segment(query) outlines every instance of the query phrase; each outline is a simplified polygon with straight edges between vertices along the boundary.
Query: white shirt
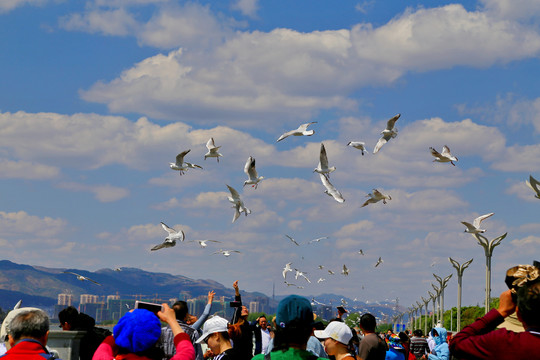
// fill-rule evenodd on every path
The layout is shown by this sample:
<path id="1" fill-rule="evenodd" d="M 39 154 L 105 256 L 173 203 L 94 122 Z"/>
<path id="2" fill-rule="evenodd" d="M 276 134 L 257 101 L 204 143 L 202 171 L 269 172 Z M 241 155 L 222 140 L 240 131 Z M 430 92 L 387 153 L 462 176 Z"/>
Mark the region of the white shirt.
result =
<path id="1" fill-rule="evenodd" d="M 266 330 L 260 329 L 261 333 L 261 350 L 263 354 L 267 354 L 266 353 L 270 340 L 270 333 L 268 329 L 268 327 Z"/>

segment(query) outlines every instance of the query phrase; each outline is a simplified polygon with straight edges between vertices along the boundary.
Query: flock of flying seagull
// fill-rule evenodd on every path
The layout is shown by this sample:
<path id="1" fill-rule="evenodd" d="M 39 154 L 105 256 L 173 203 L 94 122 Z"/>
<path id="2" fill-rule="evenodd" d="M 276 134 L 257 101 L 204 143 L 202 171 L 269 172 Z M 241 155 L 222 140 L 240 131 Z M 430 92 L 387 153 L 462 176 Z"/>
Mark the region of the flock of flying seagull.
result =
<path id="1" fill-rule="evenodd" d="M 318 173 L 325 189 L 324 192 L 338 202 L 342 204 L 345 200 L 343 196 L 330 181 L 330 174 L 336 170 L 336 166 L 329 166 L 325 145 L 321 142 L 319 164 L 313 171 Z M 378 153 L 387 142 L 397 136 L 398 132 L 395 124 L 402 114 L 398 114 L 388 120 L 385 129 L 381 132 L 381 136 L 374 148 L 373 154 Z M 185 234 L 183 230 L 178 231 L 161 222 L 162 227 L 168 234 L 163 242 L 151 248 L 152 252 L 160 249 L 174 247 L 177 241 L 185 242 Z M 237 190 L 231 186 L 226 184 L 230 194 L 227 198 L 234 208 L 233 223 L 239 218 L 242 212 L 246 216 L 252 212 L 246 207 Z M 243 186 L 250 185 L 256 189 L 264 177 L 257 174 L 255 158 L 249 156 L 244 167 L 244 171 L 248 177 L 244 182 Z M 191 148 L 178 154 L 174 163 L 169 163 L 170 169 L 177 171 L 183 176 L 189 169 L 203 169 L 200 165 L 194 164 L 184 160 Z M 444 145 L 440 153 L 432 147 L 428 148 L 434 158 L 433 162 L 450 163 L 455 166 L 454 162 L 458 161 L 457 157 L 453 156 L 448 146 Z M 317 122 L 310 122 L 301 125 L 296 129 L 284 133 L 277 139 L 277 143 L 291 136 L 310 136 L 314 134 L 314 130 L 308 130 L 308 126 Z M 361 207 L 381 201 L 385 204 L 392 199 L 390 195 L 385 194 L 374 188 L 366 197 L 368 198 Z M 486 232 L 480 228 L 480 223 L 494 214 L 490 213 L 475 218 L 472 224 L 464 221 L 461 223 L 466 226 L 465 232 L 476 234 Z M 283 269 L 284 283 L 288 286 L 304 287 L 287 282 L 286 276 L 288 272 L 296 271 L 295 280 L 302 276 L 308 283 L 312 283 L 306 275 L 308 273 L 291 267 L 292 263 L 287 263 Z M 221 147 L 215 145 L 214 138 L 210 138 L 206 144 L 207 152 L 203 159 L 215 158 L 219 164 L 219 158 L 223 156 L 219 151 Z M 540 199 L 540 182 L 531 176 L 526 183 L 535 193 L 535 197 Z M 351 141 L 346 145 L 360 150 L 363 156 L 367 151 L 365 143 L 361 141 Z M 242 253 L 237 250 L 227 250 L 221 249 L 211 254 L 221 254 L 227 258 L 233 253 Z M 206 248 L 208 242 L 221 243 L 216 240 L 191 240 L 188 242 L 198 242 L 201 248 Z M 86 280 L 101 285 L 95 281 L 76 273 L 66 272 L 72 274 L 82 281 Z M 341 274 L 345 276 L 349 275 L 349 270 L 344 263 Z M 318 242 L 329 237 L 322 237 L 309 241 L 308 244 Z M 301 246 L 290 235 L 284 235 L 296 245 Z M 379 266 L 383 261 L 380 256 L 374 267 Z M 321 277 L 316 283 L 320 283 L 327 280 Z M 334 275 L 334 271 L 327 269 L 329 275 Z M 364 255 L 363 249 L 358 251 L 359 255 Z M 319 269 L 323 269 L 324 265 L 319 265 Z"/>

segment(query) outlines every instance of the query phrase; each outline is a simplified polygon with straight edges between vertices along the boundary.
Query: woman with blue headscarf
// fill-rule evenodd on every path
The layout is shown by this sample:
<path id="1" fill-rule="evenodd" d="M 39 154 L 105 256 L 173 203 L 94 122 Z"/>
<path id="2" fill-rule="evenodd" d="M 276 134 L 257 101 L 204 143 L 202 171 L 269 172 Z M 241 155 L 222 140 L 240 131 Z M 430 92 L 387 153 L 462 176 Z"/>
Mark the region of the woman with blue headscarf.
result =
<path id="1" fill-rule="evenodd" d="M 431 335 L 435 343 L 435 345 L 432 351 L 428 356 L 425 355 L 421 358 L 431 360 L 449 360 L 450 356 L 449 347 L 447 341 L 446 342 L 447 336 L 447 329 L 440 327 L 436 327 L 431 330 Z"/>

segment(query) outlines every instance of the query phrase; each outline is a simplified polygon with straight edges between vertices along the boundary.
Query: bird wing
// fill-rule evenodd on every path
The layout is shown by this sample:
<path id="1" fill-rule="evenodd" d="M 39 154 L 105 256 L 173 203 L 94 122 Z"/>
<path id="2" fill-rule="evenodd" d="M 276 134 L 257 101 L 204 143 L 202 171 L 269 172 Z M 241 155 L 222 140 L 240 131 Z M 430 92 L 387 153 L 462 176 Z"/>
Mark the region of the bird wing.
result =
<path id="1" fill-rule="evenodd" d="M 321 179 L 321 181 L 324 186 L 327 190 L 328 193 L 338 202 L 343 203 L 345 200 L 342 195 L 330 182 L 327 177 L 323 174 L 319 174 Z"/>
<path id="2" fill-rule="evenodd" d="M 161 224 L 164 230 L 168 232 L 169 234 L 170 235 L 175 234 L 178 232 L 172 228 L 168 226 L 163 222 L 161 222 Z"/>
<path id="3" fill-rule="evenodd" d="M 165 242 L 162 243 L 157 245 L 151 248 L 151 251 L 155 251 L 161 249 L 165 247 L 167 247 Z"/>
<path id="4" fill-rule="evenodd" d="M 463 221 L 461 223 L 466 226 L 468 231 L 475 231 L 477 228 L 471 224 L 467 222 Z"/>
<path id="5" fill-rule="evenodd" d="M 236 204 L 234 207 L 235 209 L 235 214 L 234 212 L 232 223 L 233 223 L 239 218 L 240 214 L 240 204 Z"/>
<path id="6" fill-rule="evenodd" d="M 216 148 L 214 141 L 214 140 L 215 139 L 211 138 L 207 141 L 206 146 L 209 151 L 210 151 L 215 148 Z"/>
<path id="7" fill-rule="evenodd" d="M 286 132 L 281 135 L 277 140 L 277 142 L 278 142 L 292 135 L 296 130 L 293 130 Z"/>
<path id="8" fill-rule="evenodd" d="M 226 185 L 228 188 L 231 194 L 232 198 L 236 201 L 240 200 L 240 196 L 238 192 L 235 189 L 228 185 Z"/>
<path id="9" fill-rule="evenodd" d="M 180 153 L 176 156 L 176 165 L 181 166 L 183 164 L 184 160 L 184 156 L 190 152 L 190 149 L 187 150 Z"/>
<path id="10" fill-rule="evenodd" d="M 382 146 L 388 142 L 388 138 L 386 136 L 382 136 L 378 141 L 373 151 L 373 154 L 377 153 L 381 148 Z"/>
<path id="11" fill-rule="evenodd" d="M 102 285 L 98 282 L 90 278 L 86 277 L 85 278 L 85 279 L 94 283 L 100 286 Z"/>
<path id="12" fill-rule="evenodd" d="M 493 213 L 487 213 L 489 214 L 482 215 L 474 219 L 473 224 L 474 227 L 478 228 L 480 227 L 480 223 L 484 220 L 495 214 Z"/>
<path id="13" fill-rule="evenodd" d="M 298 127 L 297 131 L 299 132 L 303 132 L 306 131 L 309 125 L 316 123 L 317 122 L 311 122 L 303 124 L 302 124 Z"/>
<path id="14" fill-rule="evenodd" d="M 448 158 L 452 157 L 452 155 L 448 146 L 446 145 L 444 145 L 442 150 L 442 154 L 443 156 Z"/>
<path id="15" fill-rule="evenodd" d="M 244 168 L 244 172 L 248 175 L 249 178 L 254 180 L 258 178 L 258 175 L 255 166 L 255 160 L 254 158 L 250 156 L 247 161 Z"/>
<path id="16" fill-rule="evenodd" d="M 295 240 L 295 239 L 290 236 L 286 234 L 284 235 L 289 238 L 295 245 L 299 246 L 299 245 Z"/>
<path id="17" fill-rule="evenodd" d="M 373 189 L 372 192 L 374 198 L 376 199 L 380 199 L 384 198 L 384 196 L 381 192 L 376 189 Z"/>
<path id="18" fill-rule="evenodd" d="M 540 196 L 540 182 L 538 181 L 530 175 L 529 182 L 528 180 L 527 184 L 531 189 L 537 193 L 537 196 Z"/>
<path id="19" fill-rule="evenodd" d="M 320 155 L 320 166 L 323 170 L 324 169 L 328 168 L 328 160 L 327 155 L 324 144 L 322 143 L 321 142 Z"/>
<path id="20" fill-rule="evenodd" d="M 399 119 L 400 115 L 401 114 L 398 114 L 396 115 L 387 121 L 387 124 L 386 129 L 388 130 L 392 130 L 394 128 L 395 122 Z"/>
<path id="21" fill-rule="evenodd" d="M 432 156 L 433 156 L 437 158 L 442 158 L 442 155 L 436 150 L 432 147 L 428 148 L 430 149 Z"/>

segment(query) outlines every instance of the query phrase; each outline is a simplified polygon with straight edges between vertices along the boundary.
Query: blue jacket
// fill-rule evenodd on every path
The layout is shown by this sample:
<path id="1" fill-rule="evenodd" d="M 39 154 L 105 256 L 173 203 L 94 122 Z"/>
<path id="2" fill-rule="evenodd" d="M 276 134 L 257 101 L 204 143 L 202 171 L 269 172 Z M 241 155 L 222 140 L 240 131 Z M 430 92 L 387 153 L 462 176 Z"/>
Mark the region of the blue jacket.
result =
<path id="1" fill-rule="evenodd" d="M 447 329 L 443 328 L 436 327 L 435 329 L 438 335 L 434 334 L 432 329 L 431 334 L 435 342 L 435 346 L 433 350 L 433 353 L 428 355 L 428 360 L 449 360 L 450 356 L 449 347 L 446 341 L 447 337 Z"/>

